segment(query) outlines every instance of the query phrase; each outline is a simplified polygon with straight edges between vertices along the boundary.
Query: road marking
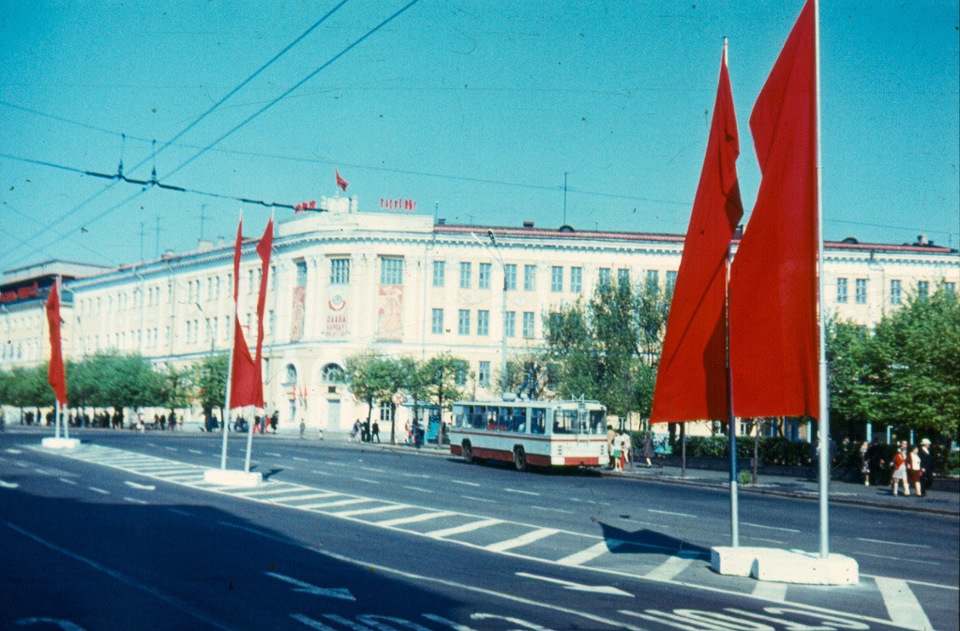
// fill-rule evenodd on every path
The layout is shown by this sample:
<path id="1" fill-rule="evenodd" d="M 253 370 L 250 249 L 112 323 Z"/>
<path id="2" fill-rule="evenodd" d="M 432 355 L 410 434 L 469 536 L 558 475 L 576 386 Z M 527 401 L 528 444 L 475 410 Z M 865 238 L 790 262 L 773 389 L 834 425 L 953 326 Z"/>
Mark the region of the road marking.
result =
<path id="1" fill-rule="evenodd" d="M 784 583 L 779 583 L 767 581 L 758 581 L 752 593 L 752 596 L 772 601 L 785 602 L 787 592 L 788 584 Z"/>
<path id="2" fill-rule="evenodd" d="M 347 499 L 300 506 L 297 508 L 316 509 L 356 504 L 363 503 L 376 502 L 381 500 L 368 499 L 366 498 L 354 498 L 352 499 Z"/>
<path id="3" fill-rule="evenodd" d="M 450 480 L 451 483 L 462 485 L 465 486 L 478 487 L 482 486 L 478 483 L 471 482 L 456 480 Z"/>
<path id="4" fill-rule="evenodd" d="M 692 554 L 681 551 L 675 556 L 668 557 L 663 563 L 646 574 L 645 577 L 649 579 L 665 581 L 672 581 L 691 565 L 691 564 L 701 556 L 698 554 Z"/>
<path id="5" fill-rule="evenodd" d="M 457 534 L 460 534 L 477 530 L 487 527 L 503 523 L 501 519 L 490 519 L 482 520 L 473 522 L 460 526 L 436 530 L 426 533 L 427 536 L 441 538 Z"/>
<path id="6" fill-rule="evenodd" d="M 611 539 L 607 541 L 603 541 L 580 551 L 563 558 L 557 561 L 558 564 L 570 566 L 579 566 L 601 556 L 609 551 L 621 546 L 625 542 Z"/>
<path id="7" fill-rule="evenodd" d="M 330 513 L 332 516 L 341 517 L 351 517 L 361 515 L 374 514 L 412 508 L 402 504 L 393 504 L 372 508 L 360 509 Z"/>
<path id="8" fill-rule="evenodd" d="M 858 541 L 888 545 L 917 548 L 923 548 L 928 549 L 932 547 L 928 545 L 916 544 L 881 540 L 865 538 L 857 538 Z"/>
<path id="9" fill-rule="evenodd" d="M 315 499 L 337 496 L 337 493 L 327 491 L 325 492 L 318 492 L 297 496 L 280 498 L 274 501 L 277 503 L 283 503 Z"/>
<path id="10" fill-rule="evenodd" d="M 201 455 L 203 454 L 203 452 L 199 450 L 191 449 L 186 450 L 190 453 Z"/>
<path id="11" fill-rule="evenodd" d="M 311 473 L 324 476 L 334 476 L 335 474 L 328 472 L 316 470 L 312 470 Z"/>
<path id="12" fill-rule="evenodd" d="M 6 453 L 15 454 L 19 454 L 23 453 L 22 450 L 14 448 L 9 448 L 5 449 Z"/>
<path id="13" fill-rule="evenodd" d="M 110 495 L 111 493 L 110 492 L 100 488 L 90 486 L 92 487 L 88 487 L 91 491 L 102 494 L 106 495 Z"/>
<path id="14" fill-rule="evenodd" d="M 650 512 L 660 514 L 690 518 L 698 518 L 697 515 L 690 514 L 677 512 L 665 511 L 653 509 L 646 509 Z"/>
<path id="15" fill-rule="evenodd" d="M 520 494 L 534 496 L 540 496 L 540 493 L 514 489 L 506 488 L 505 487 L 504 491 L 510 493 Z"/>
<path id="16" fill-rule="evenodd" d="M 300 457 L 294 456 L 293 459 L 295 461 L 310 462 L 311 460 L 307 458 Z"/>
<path id="17" fill-rule="evenodd" d="M 933 628 L 921 605 L 905 580 L 882 577 L 875 577 L 874 580 L 880 592 L 890 618 L 893 623 L 915 629 L 929 629 Z"/>
<path id="18" fill-rule="evenodd" d="M 434 491 L 427 489 L 422 488 L 420 487 L 410 486 L 404 485 L 403 488 L 416 491 L 427 493 L 433 493 Z"/>
<path id="19" fill-rule="evenodd" d="M 188 517 L 192 517 L 192 514 L 186 511 L 174 508 L 168 508 L 167 510 L 175 514 Z"/>
<path id="20" fill-rule="evenodd" d="M 785 528 L 779 527 L 775 527 L 752 523 L 746 522 L 741 522 L 740 521 L 741 525 L 748 526 L 765 529 L 781 531 L 795 533 L 800 533 L 801 531 L 797 529 Z"/>
<path id="21" fill-rule="evenodd" d="M 179 451 L 178 448 L 166 446 L 163 448 L 169 451 L 173 451 L 175 452 Z"/>
<path id="22" fill-rule="evenodd" d="M 516 576 L 534 579 L 560 585 L 569 590 L 627 596 L 632 598 L 635 596 L 630 593 L 611 586 L 600 586 L 586 585 L 562 580 L 523 572 L 517 572 Z"/>
<path id="23" fill-rule="evenodd" d="M 368 479 L 364 478 L 355 477 L 351 479 L 353 480 L 352 481 L 360 482 L 370 484 L 380 484 L 380 482 L 378 481 Z"/>
<path id="24" fill-rule="evenodd" d="M 74 485 L 75 487 L 78 483 L 72 480 L 60 477 L 58 480 L 69 485 Z"/>
<path id="25" fill-rule="evenodd" d="M 129 497 L 124 497 L 123 499 L 128 502 L 140 504 L 144 505 L 148 504 L 148 502 L 143 500 L 138 499 Z"/>
<path id="26" fill-rule="evenodd" d="M 380 522 L 376 522 L 376 526 L 387 527 L 392 527 L 409 523 L 413 523 L 455 515 L 456 513 L 445 511 L 435 511 L 437 512 L 427 513 L 410 517 L 400 518 Z"/>
<path id="27" fill-rule="evenodd" d="M 537 506 L 530 506 L 529 508 L 533 510 L 540 510 L 540 511 L 557 513 L 566 514 L 578 514 L 573 511 L 566 510 L 547 507 Z"/>
<path id="28" fill-rule="evenodd" d="M 296 592 L 306 593 L 312 595 L 317 595 L 355 602 L 357 600 L 347 588 L 321 588 L 298 580 L 287 576 L 271 572 L 265 572 L 266 575 L 288 583 L 297 586 Z"/>
<path id="29" fill-rule="evenodd" d="M 759 537 L 748 535 L 743 535 L 753 540 L 776 544 L 779 545 L 786 545 L 786 542 L 778 540 L 775 540 L 767 538 Z"/>
<path id="30" fill-rule="evenodd" d="M 886 555 L 880 555 L 860 552 L 856 552 L 857 556 L 867 556 L 900 562 L 906 562 L 918 564 L 936 565 L 942 565 L 938 562 L 928 561 L 898 557 Z"/>
<path id="31" fill-rule="evenodd" d="M 152 485 L 145 485 L 130 481 L 125 481 L 124 483 L 132 488 L 143 490 L 147 490 L 151 491 L 156 490 L 156 486 Z"/>
<path id="32" fill-rule="evenodd" d="M 278 453 L 269 452 L 265 452 L 265 455 L 272 457 L 282 458 L 282 455 Z"/>
<path id="33" fill-rule="evenodd" d="M 358 467 L 358 469 L 370 472 L 381 473 L 386 473 L 386 471 L 382 469 L 378 468 L 370 467 Z"/>
<path id="34" fill-rule="evenodd" d="M 2 480 L 0 480 L 0 488 L 14 489 L 19 487 L 18 483 L 7 482 Z"/>
<path id="35" fill-rule="evenodd" d="M 280 488 L 276 488 L 260 490 L 255 489 L 243 490 L 239 490 L 231 493 L 232 495 L 255 498 L 272 495 L 307 491 L 311 489 L 304 487 L 288 486 L 284 486 Z"/>
<path id="36" fill-rule="evenodd" d="M 511 539 L 491 544 L 485 547 L 486 551 L 501 552 L 530 544 L 555 534 L 559 531 L 548 528 L 540 528 Z"/>

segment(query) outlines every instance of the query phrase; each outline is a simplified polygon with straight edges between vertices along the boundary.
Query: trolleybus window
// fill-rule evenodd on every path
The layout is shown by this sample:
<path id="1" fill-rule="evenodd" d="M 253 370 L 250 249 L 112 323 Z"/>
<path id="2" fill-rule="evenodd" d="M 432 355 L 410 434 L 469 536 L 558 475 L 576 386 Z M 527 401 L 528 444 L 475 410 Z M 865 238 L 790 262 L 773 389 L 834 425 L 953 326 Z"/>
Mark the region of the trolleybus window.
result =
<path id="1" fill-rule="evenodd" d="M 531 433 L 542 435 L 545 433 L 546 421 L 546 410 L 541 408 L 530 408 L 531 424 Z"/>

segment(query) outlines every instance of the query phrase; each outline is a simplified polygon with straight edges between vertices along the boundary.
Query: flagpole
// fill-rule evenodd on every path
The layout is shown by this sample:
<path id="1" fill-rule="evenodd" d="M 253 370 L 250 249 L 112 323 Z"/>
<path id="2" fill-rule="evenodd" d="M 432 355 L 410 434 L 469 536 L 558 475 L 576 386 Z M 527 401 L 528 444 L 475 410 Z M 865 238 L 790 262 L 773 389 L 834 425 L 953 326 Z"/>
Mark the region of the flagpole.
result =
<path id="1" fill-rule="evenodd" d="M 822 177 L 821 131 L 820 62 L 819 13 L 819 0 L 813 0 L 814 18 L 814 44 L 816 159 L 816 182 L 818 269 L 818 335 L 819 357 L 819 497 L 820 523 L 820 556 L 826 559 L 829 555 L 829 480 L 830 470 L 829 433 L 830 426 L 827 381 L 827 367 L 823 303 L 824 287 L 824 275 L 823 268 L 824 256 L 823 233 Z"/>

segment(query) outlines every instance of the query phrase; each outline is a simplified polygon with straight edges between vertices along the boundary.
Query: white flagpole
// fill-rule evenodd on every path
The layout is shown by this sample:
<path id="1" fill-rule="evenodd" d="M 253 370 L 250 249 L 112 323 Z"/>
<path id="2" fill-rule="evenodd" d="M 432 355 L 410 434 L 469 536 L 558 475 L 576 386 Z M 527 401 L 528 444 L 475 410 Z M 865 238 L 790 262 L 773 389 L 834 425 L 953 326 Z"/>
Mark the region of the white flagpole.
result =
<path id="1" fill-rule="evenodd" d="M 819 487 L 820 537 L 820 557 L 826 559 L 829 555 L 829 481 L 830 471 L 829 428 L 830 423 L 827 381 L 827 367 L 823 302 L 824 288 L 824 271 L 822 184 L 820 70 L 819 0 L 813 0 L 814 18 L 815 92 L 816 166 L 817 185 L 816 190 L 818 257 L 818 334 L 819 356 Z"/>

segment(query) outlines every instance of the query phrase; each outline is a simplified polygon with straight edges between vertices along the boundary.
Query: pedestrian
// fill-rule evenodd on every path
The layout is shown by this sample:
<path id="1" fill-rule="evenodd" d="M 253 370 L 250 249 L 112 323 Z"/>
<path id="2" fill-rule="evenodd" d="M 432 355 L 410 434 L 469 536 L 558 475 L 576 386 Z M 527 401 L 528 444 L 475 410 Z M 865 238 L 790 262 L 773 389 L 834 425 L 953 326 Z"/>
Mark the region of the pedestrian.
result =
<path id="1" fill-rule="evenodd" d="M 921 481 L 921 485 L 922 495 L 926 495 L 927 491 L 932 487 L 933 481 L 933 456 L 930 450 L 931 442 L 927 437 L 921 440 L 921 445 L 919 452 L 920 465 L 922 470 Z"/>
<path id="2" fill-rule="evenodd" d="M 372 432 L 370 442 L 372 442 L 374 437 L 376 438 L 376 442 L 381 443 L 380 434 L 380 430 L 378 422 L 374 420 L 372 427 Z"/>
<path id="3" fill-rule="evenodd" d="M 908 456 L 907 449 L 907 443 L 904 441 L 900 443 L 900 447 L 894 457 L 893 464 L 893 471 L 891 483 L 892 489 L 892 493 L 894 496 L 898 495 L 898 484 L 902 484 L 905 497 L 910 495 L 908 486 L 907 465 Z"/>
<path id="4" fill-rule="evenodd" d="M 909 453 L 907 464 L 908 481 L 914 488 L 915 492 L 918 497 L 922 496 L 921 482 L 923 471 L 919 454 L 919 447 L 913 446 Z"/>
<path id="5" fill-rule="evenodd" d="M 882 456 L 881 449 L 878 441 L 875 438 L 870 444 L 867 455 L 869 470 L 869 483 L 878 486 L 883 484 L 882 471 L 884 463 Z"/>
<path id="6" fill-rule="evenodd" d="M 645 432 L 641 448 L 641 456 L 645 459 L 646 467 L 652 467 L 651 458 L 654 458 L 654 445 L 652 436 L 650 432 Z"/>
<path id="7" fill-rule="evenodd" d="M 178 419 L 176 414 L 174 410 L 171 410 L 169 417 L 169 426 L 171 431 L 177 430 L 177 425 Z"/>
<path id="8" fill-rule="evenodd" d="M 276 410 L 274 410 L 270 418 L 270 424 L 272 432 L 276 435 L 279 419 L 279 412 Z"/>
<path id="9" fill-rule="evenodd" d="M 614 469 L 614 444 L 616 437 L 616 433 L 614 430 L 612 425 L 608 425 L 607 432 L 607 452 L 609 456 L 608 470 Z"/>
<path id="10" fill-rule="evenodd" d="M 625 469 L 628 464 L 631 471 L 634 469 L 634 465 L 632 451 L 632 437 L 631 432 L 627 431 L 622 434 L 622 449 L 623 465 Z"/>
<path id="11" fill-rule="evenodd" d="M 358 440 L 360 429 L 360 422 L 358 418 L 354 424 L 353 428 L 350 434 L 351 442 L 354 440 Z"/>
<path id="12" fill-rule="evenodd" d="M 863 441 L 860 448 L 861 465 L 860 470 L 863 477 L 863 482 L 865 486 L 870 486 L 870 467 L 869 458 L 870 446 L 867 441 Z"/>
<path id="13" fill-rule="evenodd" d="M 612 454 L 614 466 L 613 471 L 622 471 L 622 451 L 621 434 L 617 433 L 616 432 L 612 443 L 613 447 Z"/>
<path id="14" fill-rule="evenodd" d="M 305 438 L 305 431 L 306 427 L 305 422 L 302 418 L 300 422 L 299 429 L 300 433 L 299 436 L 301 440 Z"/>

